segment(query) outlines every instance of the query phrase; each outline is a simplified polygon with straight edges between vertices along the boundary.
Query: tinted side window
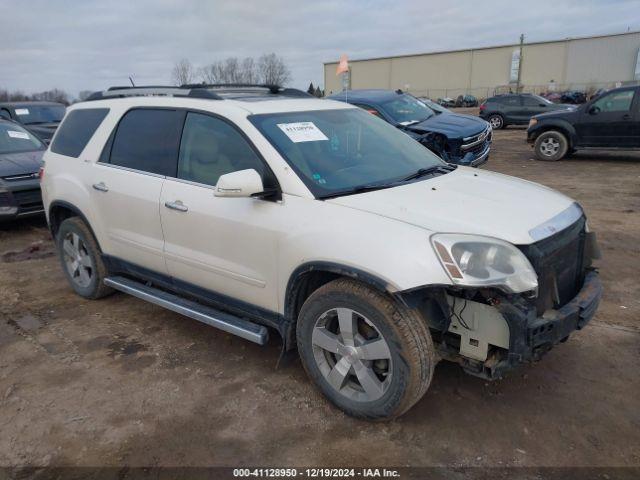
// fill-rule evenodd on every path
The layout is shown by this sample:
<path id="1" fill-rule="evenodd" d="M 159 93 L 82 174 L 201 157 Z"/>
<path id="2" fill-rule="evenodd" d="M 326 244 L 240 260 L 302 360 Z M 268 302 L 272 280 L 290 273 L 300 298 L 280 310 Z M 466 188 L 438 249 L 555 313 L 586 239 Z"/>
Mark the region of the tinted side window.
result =
<path id="1" fill-rule="evenodd" d="M 634 93 L 633 89 L 624 91 L 612 92 L 595 101 L 592 107 L 597 109 L 597 111 L 608 112 L 617 112 L 630 111 Z"/>
<path id="2" fill-rule="evenodd" d="M 532 97 L 523 97 L 523 105 L 531 107 L 535 107 L 539 106 L 542 102 L 538 98 Z"/>
<path id="3" fill-rule="evenodd" d="M 520 106 L 520 98 L 516 96 L 510 96 L 502 98 L 501 98 L 500 102 L 502 105 L 509 106 Z"/>
<path id="4" fill-rule="evenodd" d="M 121 166 L 134 169 L 166 176 L 175 176 L 181 131 L 184 113 L 179 111 L 160 109 L 135 109 L 126 113 L 120 121 L 115 134 L 111 148 L 110 163 Z"/>
<path id="5" fill-rule="evenodd" d="M 76 158 L 79 156 L 93 135 L 110 110 L 106 108 L 98 108 L 96 109 L 82 109 L 71 111 L 64 119 L 57 132 L 51 145 L 51 151 L 59 154 Z"/>
<path id="6" fill-rule="evenodd" d="M 224 174 L 246 169 L 254 169 L 264 178 L 265 168 L 264 164 L 248 143 L 236 129 L 224 121 L 214 117 L 197 113 L 188 113 L 186 119 L 180 147 L 178 170 L 178 178 L 213 186 L 217 183 L 219 177 Z"/>

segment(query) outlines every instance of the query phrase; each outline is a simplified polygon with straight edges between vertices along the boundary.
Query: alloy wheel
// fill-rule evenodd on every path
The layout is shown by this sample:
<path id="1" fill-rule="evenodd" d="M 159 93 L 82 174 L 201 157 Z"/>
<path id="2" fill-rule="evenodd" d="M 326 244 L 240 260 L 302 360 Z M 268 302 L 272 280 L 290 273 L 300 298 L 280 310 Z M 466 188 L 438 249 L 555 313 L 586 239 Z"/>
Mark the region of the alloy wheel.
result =
<path id="1" fill-rule="evenodd" d="M 392 374 L 392 361 L 389 345 L 379 330 L 363 315 L 349 308 L 337 308 L 326 311 L 319 317 L 313 329 L 312 340 L 313 355 L 317 365 L 325 379 L 337 392 L 354 401 L 361 402 L 368 402 L 376 400 L 383 396 L 390 386 Z"/>
<path id="2" fill-rule="evenodd" d="M 89 287 L 94 271 L 94 267 L 87 248 L 82 239 L 79 235 L 73 232 L 69 232 L 64 238 L 62 245 L 64 262 L 70 277 L 74 283 L 83 288 Z"/>
<path id="3" fill-rule="evenodd" d="M 550 157 L 554 156 L 560 149 L 560 142 L 556 138 L 552 137 L 547 137 L 541 141 L 539 149 L 541 153 L 545 156 Z"/>
<path id="4" fill-rule="evenodd" d="M 501 117 L 496 115 L 497 116 L 492 116 L 489 120 L 490 126 L 494 129 L 498 129 L 502 127 L 503 122 Z"/>

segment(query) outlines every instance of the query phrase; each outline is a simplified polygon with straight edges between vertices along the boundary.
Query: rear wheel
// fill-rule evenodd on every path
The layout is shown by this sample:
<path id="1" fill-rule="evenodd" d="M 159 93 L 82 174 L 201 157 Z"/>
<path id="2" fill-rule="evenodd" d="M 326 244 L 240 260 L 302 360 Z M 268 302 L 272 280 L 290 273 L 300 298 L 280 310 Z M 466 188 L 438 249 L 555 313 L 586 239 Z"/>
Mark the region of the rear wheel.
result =
<path id="1" fill-rule="evenodd" d="M 112 293 L 112 289 L 106 286 L 103 282 L 108 273 L 102 260 L 98 246 L 91 232 L 84 222 L 79 217 L 72 217 L 63 221 L 59 228 L 56 241 L 59 258 L 68 281 L 77 294 L 86 298 L 97 299 Z"/>
<path id="2" fill-rule="evenodd" d="M 313 293 L 304 303 L 299 316 L 297 330 L 298 348 L 305 370 L 323 393 L 336 405 L 349 415 L 372 419 L 392 418 L 401 415 L 420 399 L 428 388 L 436 361 L 431 336 L 423 319 L 387 296 L 364 285 L 348 279 L 339 279 L 325 285 Z"/>
<path id="3" fill-rule="evenodd" d="M 544 161 L 555 161 L 559 160 L 565 156 L 568 150 L 568 142 L 566 137 L 561 133 L 557 131 L 546 131 L 539 135 L 534 144 L 534 149 L 537 159 Z"/>
<path id="4" fill-rule="evenodd" d="M 496 130 L 504 128 L 505 126 L 504 120 L 502 116 L 498 114 L 493 114 L 489 116 L 488 121 L 493 129 Z"/>

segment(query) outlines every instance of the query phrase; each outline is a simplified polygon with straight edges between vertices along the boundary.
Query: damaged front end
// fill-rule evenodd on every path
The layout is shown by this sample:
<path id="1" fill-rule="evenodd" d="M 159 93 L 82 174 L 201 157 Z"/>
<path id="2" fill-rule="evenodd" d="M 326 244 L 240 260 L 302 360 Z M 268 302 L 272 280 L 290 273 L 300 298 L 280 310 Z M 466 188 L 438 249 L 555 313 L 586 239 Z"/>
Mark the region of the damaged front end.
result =
<path id="1" fill-rule="evenodd" d="M 450 138 L 438 132 L 421 132 L 411 131 L 412 135 L 421 144 L 436 154 L 446 162 L 464 166 L 477 167 L 487 162 L 490 154 L 492 139 L 492 131 L 490 125 L 487 128 L 478 134 L 463 138 Z"/>
<path id="2" fill-rule="evenodd" d="M 566 229 L 531 245 L 519 247 L 535 269 L 538 279 L 538 290 L 514 294 L 497 288 L 433 287 L 400 293 L 405 304 L 418 310 L 429 325 L 434 342 L 442 358 L 459 363 L 468 373 L 488 379 L 501 378 L 505 373 L 521 364 L 536 361 L 556 344 L 566 341 L 573 331 L 582 329 L 594 316 L 602 295 L 602 285 L 597 272 L 591 265 L 593 259 L 600 257 L 594 234 L 587 231 L 584 216 Z"/>

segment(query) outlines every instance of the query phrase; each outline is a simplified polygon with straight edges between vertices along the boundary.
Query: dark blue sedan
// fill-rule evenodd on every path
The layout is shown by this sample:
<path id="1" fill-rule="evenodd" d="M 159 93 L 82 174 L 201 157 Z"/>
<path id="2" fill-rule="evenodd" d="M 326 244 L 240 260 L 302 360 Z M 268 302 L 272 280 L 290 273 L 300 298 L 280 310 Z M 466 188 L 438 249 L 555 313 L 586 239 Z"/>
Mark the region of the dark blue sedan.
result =
<path id="1" fill-rule="evenodd" d="M 491 146 L 492 130 L 487 122 L 475 116 L 452 113 L 438 115 L 422 101 L 409 94 L 400 91 L 382 90 L 348 90 L 326 97 L 330 99 L 346 102 L 362 108 L 392 124 L 420 142 L 447 162 L 467 166 L 479 166 L 488 160 Z"/>

